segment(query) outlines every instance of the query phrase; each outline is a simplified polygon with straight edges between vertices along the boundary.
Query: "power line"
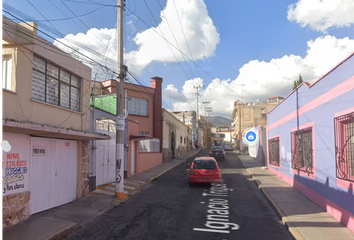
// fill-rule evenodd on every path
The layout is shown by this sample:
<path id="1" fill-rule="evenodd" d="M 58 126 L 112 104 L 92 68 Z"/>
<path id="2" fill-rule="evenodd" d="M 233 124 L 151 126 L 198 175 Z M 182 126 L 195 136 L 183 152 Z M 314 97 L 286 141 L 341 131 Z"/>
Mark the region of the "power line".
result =
<path id="1" fill-rule="evenodd" d="M 170 43 L 166 38 L 160 27 L 155 18 L 150 8 L 146 2 L 146 0 L 144 0 L 145 3 L 149 11 L 155 22 L 161 33 L 164 40 L 166 41 L 167 45 L 169 48 L 174 57 L 184 73 L 186 76 L 188 80 L 189 78 L 189 77 L 185 71 L 184 70 L 184 69 L 181 64 L 177 58 L 170 45 L 168 44 Z M 154 31 L 156 32 L 155 29 Z M 181 52 L 180 49 L 179 51 Z M 153 29 L 152 27 L 151 29 Z"/>
<path id="2" fill-rule="evenodd" d="M 175 4 L 174 0 L 172 0 L 172 1 L 174 5 L 175 10 L 179 21 L 179 23 L 181 27 L 182 32 L 187 46 L 192 59 L 194 62 L 194 58 L 193 56 L 188 42 L 186 38 L 182 23 L 178 12 Z M 198 68 L 196 68 L 198 74 L 199 76 L 199 73 Z"/>
<path id="3" fill-rule="evenodd" d="M 161 4 L 159 0 L 157 0 L 158 3 L 166 21 L 170 30 L 179 50 L 182 52 L 181 48 L 180 47 L 173 31 L 170 25 L 166 15 L 165 14 L 162 8 Z M 194 75 L 190 68 L 188 64 L 188 62 L 183 54 L 181 54 L 183 58 L 185 63 L 186 63 L 187 67 L 191 73 L 194 79 Z"/>

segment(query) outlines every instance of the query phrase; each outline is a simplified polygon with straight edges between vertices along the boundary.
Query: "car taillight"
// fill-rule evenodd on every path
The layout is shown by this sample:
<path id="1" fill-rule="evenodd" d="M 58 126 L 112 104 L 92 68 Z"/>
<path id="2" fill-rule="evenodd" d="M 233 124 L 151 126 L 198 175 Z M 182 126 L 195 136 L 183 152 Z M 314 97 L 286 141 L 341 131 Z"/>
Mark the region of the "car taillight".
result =
<path id="1" fill-rule="evenodd" d="M 211 150 L 209 153 L 210 154 L 212 154 Z"/>
<path id="2" fill-rule="evenodd" d="M 223 154 L 225 154 L 225 151 L 223 151 Z"/>

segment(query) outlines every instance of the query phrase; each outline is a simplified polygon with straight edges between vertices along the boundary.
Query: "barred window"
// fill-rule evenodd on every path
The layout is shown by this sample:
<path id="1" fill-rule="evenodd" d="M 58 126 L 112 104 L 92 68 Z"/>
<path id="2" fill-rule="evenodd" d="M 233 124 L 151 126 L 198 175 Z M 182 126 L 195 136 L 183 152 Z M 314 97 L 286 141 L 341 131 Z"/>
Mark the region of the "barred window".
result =
<path id="1" fill-rule="evenodd" d="M 127 104 L 128 112 L 129 114 L 141 116 L 148 116 L 148 101 L 147 99 L 131 97 L 130 95 L 129 103 Z"/>
<path id="2" fill-rule="evenodd" d="M 62 69 L 51 63 L 44 60 L 39 57 L 34 55 L 33 58 L 33 65 L 32 88 L 32 99 L 48 103 L 54 105 L 59 106 L 77 111 L 79 111 L 80 99 L 80 85 L 81 79 L 78 77 Z"/>
<path id="3" fill-rule="evenodd" d="M 350 181 L 354 181 L 354 112 L 335 118 L 335 132 L 336 156 L 337 178 Z"/>
<path id="4" fill-rule="evenodd" d="M 313 132 L 312 134 L 313 127 L 303 129 L 299 130 L 292 133 L 292 138 L 293 142 L 292 147 L 292 164 L 293 168 L 299 170 L 310 173 L 313 173 L 313 155 L 312 136 Z"/>
<path id="5" fill-rule="evenodd" d="M 281 138 L 277 137 L 268 140 L 269 152 L 269 160 L 270 164 L 278 166 L 280 165 L 280 139 Z"/>

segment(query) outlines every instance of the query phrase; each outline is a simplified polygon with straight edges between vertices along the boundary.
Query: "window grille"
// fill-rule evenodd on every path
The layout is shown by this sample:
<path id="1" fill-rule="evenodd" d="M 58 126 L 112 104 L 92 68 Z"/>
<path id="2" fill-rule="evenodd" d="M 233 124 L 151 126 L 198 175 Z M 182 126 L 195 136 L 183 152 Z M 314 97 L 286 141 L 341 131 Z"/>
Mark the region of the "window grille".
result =
<path id="1" fill-rule="evenodd" d="M 292 164 L 293 168 L 299 170 L 310 173 L 313 173 L 313 157 L 312 136 L 312 127 L 309 127 L 292 133 L 293 142 L 292 157 Z"/>
<path id="2" fill-rule="evenodd" d="M 335 135 L 336 139 L 335 144 L 336 158 L 337 178 L 350 181 L 354 181 L 354 112 L 335 118 Z"/>
<path id="3" fill-rule="evenodd" d="M 139 142 L 139 152 L 160 152 L 160 141 L 161 140 L 153 138 L 155 139 L 151 139 L 141 140 Z"/>
<path id="4" fill-rule="evenodd" d="M 132 115 L 144 116 L 148 116 L 148 99 L 138 98 L 129 96 L 129 101 L 127 105 L 128 113 Z"/>
<path id="5" fill-rule="evenodd" d="M 278 166 L 280 165 L 280 156 L 279 152 L 280 149 L 279 144 L 280 140 L 279 137 L 277 137 L 268 140 L 269 152 L 269 160 L 270 164 Z"/>

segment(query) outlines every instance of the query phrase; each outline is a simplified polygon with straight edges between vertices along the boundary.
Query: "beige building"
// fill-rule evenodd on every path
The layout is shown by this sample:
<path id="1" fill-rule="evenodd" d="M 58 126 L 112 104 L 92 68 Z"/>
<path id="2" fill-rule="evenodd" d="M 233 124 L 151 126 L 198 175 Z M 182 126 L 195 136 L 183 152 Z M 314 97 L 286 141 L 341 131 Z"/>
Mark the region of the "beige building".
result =
<path id="1" fill-rule="evenodd" d="M 174 113 L 170 112 L 163 108 L 163 161 L 165 162 L 178 157 L 188 152 L 192 147 L 192 128 L 181 121 L 177 117 Z"/>
<path id="2" fill-rule="evenodd" d="M 7 140 L 11 148 L 3 149 L 3 227 L 11 226 L 26 219 L 32 214 L 61 205 L 81 197 L 89 192 L 89 140 L 96 139 L 110 139 L 106 135 L 90 133 L 90 117 L 91 69 L 62 51 L 37 35 L 37 25 L 33 23 L 26 23 L 16 24 L 3 16 L 3 40 L 2 45 L 3 67 L 2 91 L 3 97 L 3 140 Z"/>
<path id="3" fill-rule="evenodd" d="M 243 135 L 247 129 L 257 126 L 266 126 L 267 122 L 267 114 L 284 98 L 280 97 L 273 97 L 268 99 L 267 103 L 259 100 L 253 103 L 244 103 L 239 100 L 234 103 L 234 107 L 233 112 L 231 118 L 235 119 L 232 125 L 235 129 L 234 132 L 233 137 L 235 141 L 238 148 Z"/>

